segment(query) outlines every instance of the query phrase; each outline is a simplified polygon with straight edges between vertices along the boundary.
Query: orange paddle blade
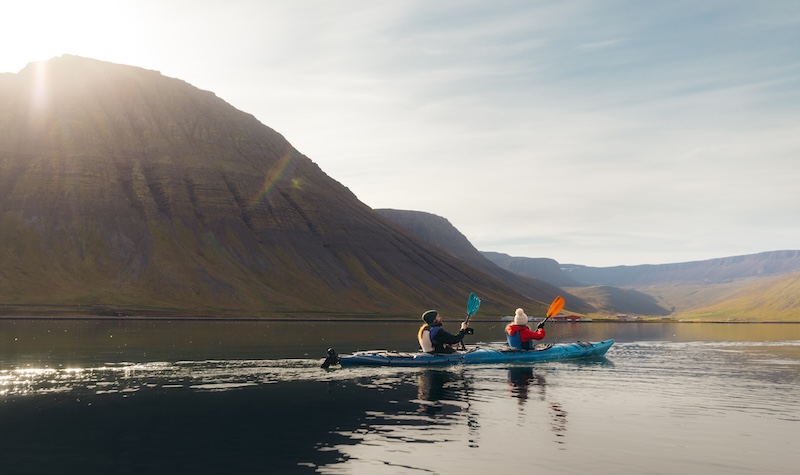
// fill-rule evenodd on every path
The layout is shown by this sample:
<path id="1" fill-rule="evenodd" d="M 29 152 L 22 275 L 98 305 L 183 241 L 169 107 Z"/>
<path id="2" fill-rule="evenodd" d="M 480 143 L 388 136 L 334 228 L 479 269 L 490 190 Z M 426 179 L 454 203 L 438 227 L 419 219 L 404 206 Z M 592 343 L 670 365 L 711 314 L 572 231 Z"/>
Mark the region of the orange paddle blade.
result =
<path id="1" fill-rule="evenodd" d="M 547 318 L 553 317 L 559 313 L 563 309 L 565 305 L 565 299 L 561 296 L 559 296 L 554 299 L 547 312 Z"/>

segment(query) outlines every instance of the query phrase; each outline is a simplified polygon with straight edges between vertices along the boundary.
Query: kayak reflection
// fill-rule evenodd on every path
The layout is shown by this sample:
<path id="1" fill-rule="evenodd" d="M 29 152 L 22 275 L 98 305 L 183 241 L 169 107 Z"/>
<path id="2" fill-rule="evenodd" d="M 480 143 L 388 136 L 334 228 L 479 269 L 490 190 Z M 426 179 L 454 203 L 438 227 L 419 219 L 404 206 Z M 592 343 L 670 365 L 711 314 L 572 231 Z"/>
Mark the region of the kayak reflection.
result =
<path id="1" fill-rule="evenodd" d="M 432 369 L 424 369 L 417 374 L 418 392 L 418 398 L 416 402 L 420 405 L 418 412 L 434 418 L 455 419 L 466 417 L 466 421 L 468 437 L 468 447 L 473 448 L 479 447 L 478 440 L 480 426 L 477 413 L 471 404 L 472 382 L 463 371 L 454 372 L 446 370 Z"/>
<path id="2" fill-rule="evenodd" d="M 518 399 L 519 408 L 521 411 L 529 397 L 532 383 L 537 390 L 539 400 L 547 403 L 550 420 L 550 426 L 556 437 L 560 438 L 564 437 L 567 427 L 567 412 L 560 403 L 546 400 L 546 379 L 544 375 L 533 371 L 533 367 L 517 366 L 513 366 L 508 369 L 508 379 L 509 387 L 512 397 Z M 557 440 L 558 444 L 564 444 L 563 440 Z"/>
<path id="3" fill-rule="evenodd" d="M 546 383 L 544 375 L 535 373 L 532 367 L 523 367 L 510 367 L 508 370 L 508 381 L 512 397 L 517 398 L 520 405 L 524 405 L 529 396 L 529 387 L 532 381 L 538 388 L 539 399 L 545 401 Z"/>
<path id="4" fill-rule="evenodd" d="M 456 373 L 446 370 L 426 369 L 417 373 L 417 401 L 420 405 L 419 411 L 431 415 L 435 415 L 439 413 L 452 413 L 464 408 L 464 406 L 469 404 L 468 395 L 469 380 L 462 372 Z"/>

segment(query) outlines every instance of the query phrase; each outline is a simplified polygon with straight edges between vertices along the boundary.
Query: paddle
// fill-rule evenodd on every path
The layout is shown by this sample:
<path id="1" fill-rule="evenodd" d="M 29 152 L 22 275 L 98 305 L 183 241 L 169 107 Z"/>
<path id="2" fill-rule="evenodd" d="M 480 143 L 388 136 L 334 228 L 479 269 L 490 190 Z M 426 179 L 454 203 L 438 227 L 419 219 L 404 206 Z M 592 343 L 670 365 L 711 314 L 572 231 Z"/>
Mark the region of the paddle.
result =
<path id="1" fill-rule="evenodd" d="M 479 297 L 473 293 L 470 293 L 468 300 L 467 309 L 467 317 L 465 321 L 468 325 L 470 317 L 476 313 L 480 306 L 481 301 Z M 465 351 L 465 347 L 462 338 L 461 343 L 461 349 Z M 466 334 L 472 334 L 475 332 L 468 329 Z"/>
<path id="2" fill-rule="evenodd" d="M 545 323 L 548 319 L 556 315 L 563 309 L 565 305 L 565 299 L 561 296 L 557 296 L 551 304 L 547 312 L 546 317 L 540 324 L 541 325 Z"/>
<path id="3" fill-rule="evenodd" d="M 467 306 L 467 316 L 466 323 L 470 323 L 469 322 L 470 317 L 476 313 L 480 306 L 481 302 L 480 298 L 476 295 L 474 293 L 470 293 Z"/>

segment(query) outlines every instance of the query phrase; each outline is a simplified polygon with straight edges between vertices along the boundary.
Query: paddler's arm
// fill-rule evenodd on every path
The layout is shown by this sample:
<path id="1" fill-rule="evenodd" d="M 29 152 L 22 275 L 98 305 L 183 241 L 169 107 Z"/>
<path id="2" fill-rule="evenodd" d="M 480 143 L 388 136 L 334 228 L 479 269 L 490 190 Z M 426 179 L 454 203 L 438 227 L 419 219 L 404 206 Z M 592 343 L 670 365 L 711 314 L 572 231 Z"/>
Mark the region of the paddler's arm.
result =
<path id="1" fill-rule="evenodd" d="M 435 338 L 439 343 L 446 344 L 455 344 L 460 342 L 463 338 L 466 332 L 466 328 L 468 328 L 467 322 L 462 322 L 460 331 L 454 335 L 449 333 L 443 329 L 440 329 L 437 333 Z"/>
<path id="2" fill-rule="evenodd" d="M 545 330 L 541 327 L 537 327 L 537 331 L 533 331 L 528 328 L 526 328 L 520 331 L 520 335 L 523 341 L 538 340 L 542 340 L 545 336 Z"/>

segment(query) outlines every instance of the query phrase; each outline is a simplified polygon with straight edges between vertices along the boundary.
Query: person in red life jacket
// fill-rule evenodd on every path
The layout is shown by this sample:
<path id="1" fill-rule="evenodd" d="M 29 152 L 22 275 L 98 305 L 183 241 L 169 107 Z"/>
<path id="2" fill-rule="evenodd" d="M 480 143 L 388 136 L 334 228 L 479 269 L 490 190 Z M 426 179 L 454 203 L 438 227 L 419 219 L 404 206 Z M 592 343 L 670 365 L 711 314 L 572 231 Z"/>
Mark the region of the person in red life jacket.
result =
<path id="1" fill-rule="evenodd" d="M 532 331 L 527 325 L 528 317 L 522 308 L 517 308 L 513 322 L 505 327 L 507 340 L 510 347 L 527 350 L 533 347 L 533 340 L 540 340 L 545 337 L 544 322 L 539 323 L 536 331 Z"/>
<path id="2" fill-rule="evenodd" d="M 469 328 L 466 322 L 461 323 L 460 331 L 454 335 L 449 333 L 442 328 L 442 319 L 436 310 L 429 310 L 422 314 L 423 323 L 418 332 L 418 342 L 423 352 L 430 353 L 451 353 L 455 351 L 452 346 L 458 344 L 463 338 Z"/>

